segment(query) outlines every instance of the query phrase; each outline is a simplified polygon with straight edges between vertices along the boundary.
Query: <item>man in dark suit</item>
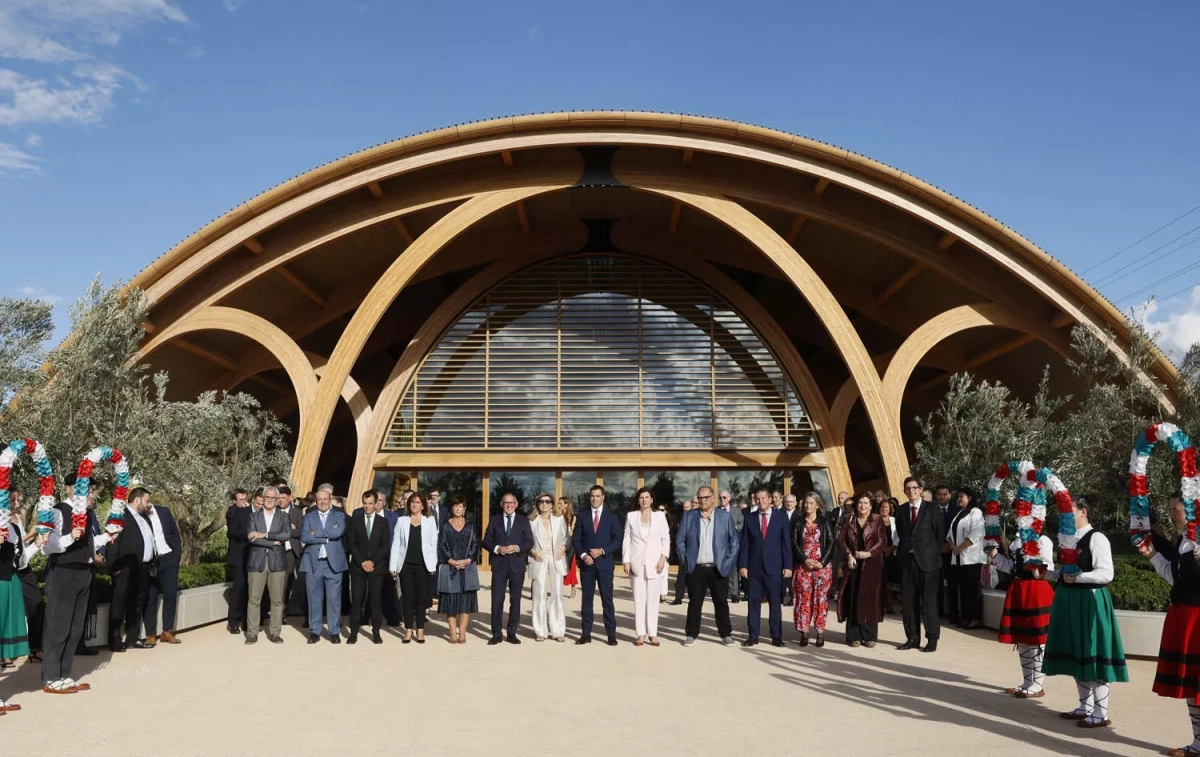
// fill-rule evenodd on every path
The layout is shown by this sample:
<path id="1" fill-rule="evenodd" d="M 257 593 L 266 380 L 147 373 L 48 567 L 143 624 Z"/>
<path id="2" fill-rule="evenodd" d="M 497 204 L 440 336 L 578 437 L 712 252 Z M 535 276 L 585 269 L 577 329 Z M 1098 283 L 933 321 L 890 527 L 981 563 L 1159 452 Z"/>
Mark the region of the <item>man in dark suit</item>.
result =
<path id="1" fill-rule="evenodd" d="M 153 645 L 159 641 L 170 644 L 181 643 L 175 635 L 178 592 L 178 577 L 182 547 L 181 535 L 177 524 L 169 508 L 152 504 L 152 511 L 157 517 L 156 527 L 161 526 L 163 538 L 171 551 L 158 555 L 157 572 L 151 577 L 144 621 L 147 644 Z M 160 596 L 162 600 L 162 635 L 158 634 L 158 610 Z"/>
<path id="2" fill-rule="evenodd" d="M 518 502 L 513 493 L 505 493 L 501 498 L 502 516 L 490 521 L 482 542 L 483 549 L 491 554 L 491 595 L 492 599 L 491 618 L 492 635 L 488 645 L 500 644 L 505 592 L 509 597 L 509 617 L 506 629 L 506 640 L 513 644 L 521 643 L 516 633 L 520 622 L 522 592 L 529 552 L 533 547 L 532 529 L 528 518 L 517 514 Z"/>
<path id="3" fill-rule="evenodd" d="M 120 653 L 130 647 L 143 649 L 151 647 L 140 639 L 143 618 L 148 600 L 149 584 L 156 554 L 154 529 L 148 514 L 151 508 L 149 491 L 139 486 L 130 491 L 124 528 L 107 550 L 113 589 L 109 621 L 109 644 L 111 652 Z"/>
<path id="4" fill-rule="evenodd" d="M 956 593 L 949 593 L 953 596 L 948 596 L 946 590 L 946 584 L 950 571 L 952 545 L 947 541 L 943 541 L 941 545 L 942 570 L 938 582 L 938 592 L 937 605 L 939 616 L 951 618 L 956 625 L 960 620 Z M 945 532 L 949 533 L 951 524 L 959 509 L 950 506 L 952 498 L 951 489 L 945 484 L 940 484 L 935 487 L 933 494 L 933 502 L 938 509 L 942 518 Z"/>
<path id="5" fill-rule="evenodd" d="M 765 596 L 769 606 L 769 624 L 773 646 L 782 647 L 782 592 L 783 580 L 791 577 L 793 559 L 788 517 L 781 509 L 772 508 L 770 492 L 764 487 L 752 493 L 757 511 L 746 515 L 738 557 L 740 575 L 748 581 L 747 602 L 748 637 L 742 646 L 752 646 L 758 643 L 762 601 Z"/>
<path id="6" fill-rule="evenodd" d="M 306 548 L 299 569 L 305 573 L 308 596 L 309 644 L 320 642 L 324 620 L 328 627 L 330 643 L 340 644 L 343 578 L 348 566 L 344 546 L 346 527 L 346 515 L 334 509 L 331 491 L 320 487 L 316 494 L 316 510 L 305 514 L 301 528 L 301 538 Z"/>
<path id="7" fill-rule="evenodd" d="M 941 546 L 946 540 L 945 524 L 936 506 L 923 500 L 923 489 L 917 478 L 909 477 L 904 481 L 904 490 L 910 501 L 899 508 L 895 518 L 897 553 L 903 564 L 902 590 L 903 618 L 907 642 L 897 647 L 902 650 L 920 648 L 922 616 L 924 620 L 927 643 L 923 651 L 936 652 L 940 628 L 937 604 L 938 585 L 941 577 Z"/>
<path id="8" fill-rule="evenodd" d="M 256 643 L 262 620 L 261 603 L 264 587 L 267 591 L 270 599 L 270 610 L 267 637 L 273 643 L 282 643 L 281 631 L 288 562 L 286 544 L 291 534 L 290 519 L 277 508 L 278 488 L 274 486 L 264 487 L 262 509 L 251 513 L 248 550 L 246 564 L 249 598 L 245 644 L 252 645 Z"/>
<path id="9" fill-rule="evenodd" d="M 376 500 L 373 491 L 369 490 L 362 495 L 362 507 L 352 513 L 345 541 L 350 577 L 350 603 L 349 607 L 350 635 L 346 643 L 356 644 L 361 625 L 364 597 L 369 601 L 373 643 L 381 644 L 383 576 L 388 574 L 390 543 L 387 518 L 376 511 Z"/>
<path id="10" fill-rule="evenodd" d="M 247 492 L 240 488 L 233 491 L 233 501 L 226 513 L 226 525 L 228 544 L 226 560 L 227 573 L 232 584 L 228 597 L 228 606 L 227 629 L 230 634 L 240 634 L 245 625 L 248 594 L 247 589 L 245 565 L 251 509 Z"/>
<path id="11" fill-rule="evenodd" d="M 731 492 L 723 489 L 720 493 L 719 507 L 730 515 L 732 523 L 738 536 L 738 541 L 740 546 L 740 537 L 744 527 L 745 513 L 739 505 L 732 502 Z M 740 579 L 738 571 L 735 569 L 730 571 L 727 577 L 727 595 L 730 602 L 735 603 L 740 602 Z"/>
<path id="12" fill-rule="evenodd" d="M 621 547 L 622 536 L 621 527 L 616 515 L 605 508 L 605 492 L 602 486 L 596 485 L 589 492 L 590 510 L 579 514 L 572 539 L 582 588 L 581 621 L 581 635 L 576 644 L 590 644 L 594 617 L 594 595 L 599 584 L 607 641 L 610 646 L 616 646 L 616 623 L 613 599 L 614 552 Z"/>
<path id="13" fill-rule="evenodd" d="M 389 627 L 398 627 L 401 623 L 400 605 L 398 598 L 396 577 L 392 576 L 390 571 L 384 570 L 382 574 L 382 598 L 381 603 L 383 618 Z M 375 502 L 375 510 L 387 520 L 387 538 L 389 554 L 396 525 L 400 516 L 398 512 L 389 508 L 387 498 L 380 490 L 370 490 L 362 495 L 364 504 L 369 494 Z"/>

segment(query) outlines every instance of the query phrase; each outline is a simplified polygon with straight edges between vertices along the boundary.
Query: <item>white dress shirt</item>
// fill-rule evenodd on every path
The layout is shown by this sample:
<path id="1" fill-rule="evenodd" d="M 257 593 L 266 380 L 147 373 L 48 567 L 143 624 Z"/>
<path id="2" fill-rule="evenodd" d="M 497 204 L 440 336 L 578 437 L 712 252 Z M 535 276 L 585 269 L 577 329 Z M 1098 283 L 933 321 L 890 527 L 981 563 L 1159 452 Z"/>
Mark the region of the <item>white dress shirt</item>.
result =
<path id="1" fill-rule="evenodd" d="M 502 514 L 502 516 L 505 520 L 504 527 L 506 535 L 510 533 L 515 520 L 516 512 L 512 514 Z M 498 555 L 500 554 L 501 545 L 497 545 L 494 549 L 494 553 Z"/>
<path id="2" fill-rule="evenodd" d="M 1112 582 L 1115 574 L 1110 542 L 1104 534 L 1098 532 L 1091 537 L 1089 544 L 1092 560 L 1092 571 L 1078 573 L 1074 582 L 1081 584 L 1095 584 L 1106 585 Z M 1093 529 L 1089 524 L 1076 533 L 1080 540 Z"/>
<path id="3" fill-rule="evenodd" d="M 701 513 L 699 520 L 699 536 L 697 560 L 697 565 L 704 564 L 715 564 L 714 531 L 714 519 L 711 515 L 707 518 Z"/>
<path id="4" fill-rule="evenodd" d="M 321 528 L 325 530 L 328 513 L 328 511 L 322 512 L 318 510 Z M 322 543 L 319 552 L 319 559 L 327 559 L 326 547 L 324 543 Z"/>
<path id="5" fill-rule="evenodd" d="M 152 526 L 149 521 L 148 517 L 140 514 L 135 511 L 131 511 L 133 520 L 142 535 L 143 543 L 142 563 L 147 563 L 153 560 L 155 539 Z"/>

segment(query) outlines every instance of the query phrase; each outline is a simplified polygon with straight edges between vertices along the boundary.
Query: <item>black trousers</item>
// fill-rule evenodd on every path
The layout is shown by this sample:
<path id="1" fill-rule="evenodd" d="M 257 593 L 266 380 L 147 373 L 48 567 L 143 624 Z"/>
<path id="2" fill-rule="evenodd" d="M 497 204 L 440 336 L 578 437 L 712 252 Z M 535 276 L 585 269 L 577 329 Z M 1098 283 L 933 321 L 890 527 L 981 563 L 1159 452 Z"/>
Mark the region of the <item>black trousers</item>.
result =
<path id="1" fill-rule="evenodd" d="M 248 590 L 246 572 L 243 565 L 227 565 L 227 574 L 232 585 L 229 591 L 227 622 L 229 626 L 245 628 L 246 624 L 246 615 L 248 600 Z"/>
<path id="2" fill-rule="evenodd" d="M 147 636 L 158 635 L 158 604 L 161 596 L 162 602 L 162 625 L 163 631 L 175 632 L 176 628 L 176 614 L 178 594 L 178 567 L 164 568 L 160 567 L 158 574 L 150 579 L 148 595 L 144 618 L 144 625 Z"/>
<path id="3" fill-rule="evenodd" d="M 594 597 L 598 585 L 602 604 L 604 625 L 607 637 L 611 639 L 616 639 L 616 622 L 613 598 L 613 569 L 602 570 L 595 567 L 578 564 L 582 595 L 581 602 L 581 635 L 586 638 L 590 638 L 594 622 Z"/>
<path id="4" fill-rule="evenodd" d="M 42 651 L 45 615 L 45 604 L 43 600 L 42 592 L 38 584 L 36 576 L 32 570 L 27 569 L 19 574 L 22 587 L 23 597 L 28 630 L 28 641 L 31 653 Z"/>
<path id="5" fill-rule="evenodd" d="M 680 563 L 675 579 L 674 594 L 674 600 L 678 602 L 682 600 L 687 588 L 687 579 L 686 566 Z"/>
<path id="6" fill-rule="evenodd" d="M 723 639 L 732 635 L 732 627 L 728 599 L 729 582 L 727 577 L 721 576 L 714 567 L 698 565 L 695 570 L 687 574 L 686 579 L 688 594 L 688 607 L 685 628 L 686 637 L 698 638 L 701 628 L 701 619 L 705 595 L 711 593 L 713 601 L 715 618 L 719 636 Z"/>
<path id="7" fill-rule="evenodd" d="M 382 611 L 385 622 L 392 627 L 400 625 L 401 619 L 401 608 L 397 592 L 398 584 L 396 577 L 385 571 L 382 575 Z"/>
<path id="8" fill-rule="evenodd" d="M 90 566 L 52 568 L 46 578 L 46 611 L 42 671 L 43 683 L 50 683 L 66 678 L 71 678 L 74 658 L 77 647 L 82 643 L 93 573 Z"/>
<path id="9" fill-rule="evenodd" d="M 141 634 L 143 618 L 148 601 L 150 577 L 148 564 L 138 562 L 125 564 L 113 579 L 113 590 L 109 622 L 109 645 L 121 643 L 122 637 L 122 626 L 124 626 L 124 640 L 126 644 L 131 644 L 139 639 Z"/>
<path id="10" fill-rule="evenodd" d="M 960 621 L 964 623 L 981 620 L 982 598 L 981 573 L 982 565 L 978 564 L 952 565 L 947 577 L 946 608 L 951 622 Z"/>
<path id="11" fill-rule="evenodd" d="M 307 619 L 307 601 L 306 574 L 298 570 L 299 559 L 294 553 L 288 552 L 288 568 L 289 574 L 285 590 L 285 615 L 298 615 Z"/>
<path id="12" fill-rule="evenodd" d="M 406 631 L 424 629 L 429 603 L 429 574 L 423 565 L 404 564 L 398 576 L 402 595 L 403 619 Z"/>
<path id="13" fill-rule="evenodd" d="M 848 643 L 856 641 L 860 643 L 875 642 L 878 640 L 878 623 L 856 623 L 848 621 L 845 629 L 846 639 Z"/>
<path id="14" fill-rule="evenodd" d="M 351 598 L 350 602 L 349 621 L 351 633 L 356 634 L 360 629 L 362 622 L 362 615 L 359 610 L 363 605 L 364 595 L 369 603 L 371 624 L 373 632 L 378 632 L 382 624 L 382 596 L 383 574 L 378 571 L 370 573 L 349 573 Z"/>
<path id="15" fill-rule="evenodd" d="M 924 623 L 926 639 L 937 640 L 940 634 L 940 623 L 937 603 L 938 591 L 941 581 L 941 567 L 932 571 L 923 571 L 917 565 L 916 558 L 910 553 L 905 560 L 903 569 L 902 586 L 903 621 L 907 641 L 916 644 L 920 642 L 922 619 Z"/>
<path id="16" fill-rule="evenodd" d="M 493 566 L 491 584 L 491 638 L 501 638 L 502 625 L 509 637 L 515 637 L 520 623 L 522 594 L 525 575 L 525 569 L 515 570 L 501 563 Z M 506 592 L 509 600 L 509 617 L 506 625 L 502 624 L 503 619 L 504 600 Z M 610 575 L 610 603 L 611 601 L 611 573 Z"/>

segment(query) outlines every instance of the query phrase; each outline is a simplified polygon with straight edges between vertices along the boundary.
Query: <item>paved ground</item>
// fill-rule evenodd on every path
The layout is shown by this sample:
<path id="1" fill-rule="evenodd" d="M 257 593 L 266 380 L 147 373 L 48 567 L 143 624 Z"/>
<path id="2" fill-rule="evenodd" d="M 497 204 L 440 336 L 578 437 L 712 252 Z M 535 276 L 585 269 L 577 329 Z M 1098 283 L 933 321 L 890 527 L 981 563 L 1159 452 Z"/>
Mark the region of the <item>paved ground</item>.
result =
<path id="1" fill-rule="evenodd" d="M 4 743 L 28 755 L 237 755 L 263 752 L 293 755 L 462 753 L 487 755 L 624 754 L 758 755 L 811 754 L 810 749 L 856 755 L 1142 755 L 1190 741 L 1183 703 L 1152 695 L 1153 662 L 1132 661 L 1132 683 L 1114 686 L 1111 730 L 1082 731 L 1054 714 L 1075 705 L 1074 685 L 1065 678 L 1048 678 L 1048 697 L 1037 702 L 1012 700 L 1000 690 L 1020 681 L 1016 654 L 986 633 L 947 632 L 936 655 L 896 651 L 891 643 L 873 650 L 845 648 L 831 617 L 830 644 L 821 650 L 798 647 L 787 630 L 788 647 L 724 648 L 715 643 L 710 612 L 706 614 L 705 637 L 691 650 L 680 647 L 685 607 L 664 607 L 663 647 L 633 647 L 630 592 L 617 592 L 621 646 L 536 643 L 526 631 L 521 646 L 486 647 L 486 616 L 476 616 L 468 645 L 449 646 L 444 623 L 438 620 L 426 645 L 400 645 L 398 636 L 387 634 L 383 645 L 305 645 L 301 629 L 285 629 L 285 644 L 248 647 L 217 625 L 184 633 L 182 645 L 82 659 L 79 678 L 92 683 L 93 691 L 65 697 L 41 694 L 36 670 L 24 665 L 0 679 L 0 695 L 25 707 L 0 719 Z M 900 622 L 891 617 L 881 628 L 885 643 L 901 639 Z M 735 636 L 744 638 L 746 604 L 734 605 Z M 568 602 L 570 636 L 578 632 L 579 596 Z"/>

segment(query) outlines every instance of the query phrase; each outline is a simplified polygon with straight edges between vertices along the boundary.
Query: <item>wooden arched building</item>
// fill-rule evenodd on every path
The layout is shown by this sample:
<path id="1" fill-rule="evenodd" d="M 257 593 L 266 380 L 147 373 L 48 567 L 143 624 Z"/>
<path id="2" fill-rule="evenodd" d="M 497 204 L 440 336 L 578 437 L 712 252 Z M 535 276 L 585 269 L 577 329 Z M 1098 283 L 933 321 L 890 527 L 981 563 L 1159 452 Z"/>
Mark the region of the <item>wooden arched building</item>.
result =
<path id="1" fill-rule="evenodd" d="M 669 482 L 677 498 L 710 481 L 742 491 L 755 479 L 825 492 L 878 482 L 896 492 L 907 471 L 916 415 L 934 409 L 950 375 L 966 369 L 1031 395 L 1045 365 L 1062 366 L 1074 323 L 1114 333 L 1119 353 L 1130 328 L 1118 311 L 1069 270 L 1010 230 L 963 202 L 898 170 L 826 144 L 746 124 L 678 115 L 593 111 L 507 118 L 458 126 L 370 148 L 291 179 L 215 220 L 148 267 L 134 281 L 154 303 L 143 356 L 156 369 L 169 369 L 175 397 L 210 389 L 249 391 L 284 418 L 295 433 L 294 484 L 303 493 L 325 479 L 356 495 L 368 486 L 463 488 L 483 512 L 497 487 L 579 493 L 598 480 L 627 497 L 637 485 Z M 1175 369 L 1163 358 L 1154 370 L 1173 386 Z M 1051 375 L 1068 392 L 1071 376 L 1063 366 Z"/>

